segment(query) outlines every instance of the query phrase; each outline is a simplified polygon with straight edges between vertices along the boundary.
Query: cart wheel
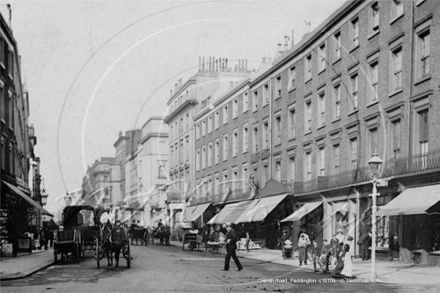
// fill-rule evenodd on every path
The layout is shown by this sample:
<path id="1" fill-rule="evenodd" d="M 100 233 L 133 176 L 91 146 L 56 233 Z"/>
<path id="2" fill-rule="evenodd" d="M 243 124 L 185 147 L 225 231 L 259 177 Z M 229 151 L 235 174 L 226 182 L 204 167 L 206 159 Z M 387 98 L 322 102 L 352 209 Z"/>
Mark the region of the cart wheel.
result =
<path id="1" fill-rule="evenodd" d="M 84 242 L 84 240 L 82 240 L 81 243 L 82 250 L 81 251 L 81 257 L 82 259 L 80 260 L 85 261 L 85 254 L 86 248 Z"/>
<path id="2" fill-rule="evenodd" d="M 80 245 L 81 247 L 80 243 L 76 243 L 75 256 L 75 261 L 78 263 L 80 263 L 81 255 L 81 249 Z"/>
<path id="3" fill-rule="evenodd" d="M 100 266 L 100 245 L 99 240 L 97 237 L 96 242 L 95 256 L 97 263 L 97 267 L 99 270 Z"/>
<path id="4" fill-rule="evenodd" d="M 130 245 L 130 241 L 129 239 L 127 246 L 127 253 L 126 257 L 127 263 L 127 268 L 130 268 L 131 266 L 131 258 Z"/>

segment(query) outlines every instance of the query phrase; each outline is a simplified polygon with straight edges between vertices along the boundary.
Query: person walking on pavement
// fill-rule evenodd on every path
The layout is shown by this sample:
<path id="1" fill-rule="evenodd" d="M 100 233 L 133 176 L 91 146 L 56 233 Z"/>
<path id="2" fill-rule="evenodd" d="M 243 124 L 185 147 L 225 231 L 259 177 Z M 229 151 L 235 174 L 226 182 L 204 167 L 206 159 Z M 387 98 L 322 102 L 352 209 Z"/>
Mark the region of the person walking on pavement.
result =
<path id="1" fill-rule="evenodd" d="M 369 248 L 371 240 L 371 236 L 372 236 L 371 232 L 367 232 L 362 235 L 361 236 L 358 241 L 357 244 L 360 245 L 360 249 L 363 262 L 364 261 L 369 260 Z"/>
<path id="2" fill-rule="evenodd" d="M 230 258 L 232 257 L 237 267 L 237 271 L 242 271 L 243 267 L 240 262 L 236 255 L 237 244 L 236 246 L 237 237 L 234 230 L 232 229 L 231 224 L 229 222 L 225 224 L 227 232 L 226 237 L 226 247 L 227 253 L 225 257 L 224 269 L 221 270 L 224 271 L 228 271 L 229 269 Z"/>

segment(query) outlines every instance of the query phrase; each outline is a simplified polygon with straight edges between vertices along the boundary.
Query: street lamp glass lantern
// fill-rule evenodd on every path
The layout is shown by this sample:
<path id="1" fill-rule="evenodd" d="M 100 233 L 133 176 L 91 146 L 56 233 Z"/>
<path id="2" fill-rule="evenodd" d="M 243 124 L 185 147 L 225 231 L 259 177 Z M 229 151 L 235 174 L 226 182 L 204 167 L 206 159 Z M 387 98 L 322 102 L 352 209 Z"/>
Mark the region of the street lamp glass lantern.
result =
<path id="1" fill-rule="evenodd" d="M 67 192 L 65 196 L 64 197 L 64 198 L 66 205 L 70 205 L 71 201 L 71 198 L 69 194 Z"/>
<path id="2" fill-rule="evenodd" d="M 380 174 L 382 163 L 383 165 L 383 160 L 379 157 L 377 153 L 374 153 L 368 162 L 369 168 L 370 166 L 370 171 L 373 176 L 377 176 Z"/>

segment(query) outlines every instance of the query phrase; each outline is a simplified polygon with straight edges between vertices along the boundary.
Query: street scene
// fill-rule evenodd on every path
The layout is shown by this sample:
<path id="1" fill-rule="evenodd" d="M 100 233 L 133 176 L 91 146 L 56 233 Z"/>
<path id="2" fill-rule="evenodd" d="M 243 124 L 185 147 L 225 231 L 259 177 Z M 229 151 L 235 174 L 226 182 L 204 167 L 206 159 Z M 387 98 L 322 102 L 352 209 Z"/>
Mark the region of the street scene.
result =
<path id="1" fill-rule="evenodd" d="M 189 1 L 127 0 L 51 1 L 17 1 L 0 4 L 0 253 L 1 292 L 230 292 L 439 292 L 440 258 L 440 86 L 440 68 L 440 1 L 430 0 L 273 0 Z"/>

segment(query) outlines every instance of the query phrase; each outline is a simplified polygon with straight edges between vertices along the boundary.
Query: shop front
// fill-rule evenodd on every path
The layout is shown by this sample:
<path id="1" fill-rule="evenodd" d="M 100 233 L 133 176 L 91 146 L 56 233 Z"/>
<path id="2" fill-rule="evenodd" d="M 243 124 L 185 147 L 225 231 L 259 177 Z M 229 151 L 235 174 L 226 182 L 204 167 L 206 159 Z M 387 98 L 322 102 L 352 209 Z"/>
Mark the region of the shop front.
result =
<path id="1" fill-rule="evenodd" d="M 436 265 L 440 265 L 440 184 L 410 188 L 406 189 L 377 212 L 378 217 L 388 217 L 390 223 L 395 222 L 400 223 L 400 233 L 391 231 L 389 235 L 393 236 L 397 234 L 399 245 L 399 258 L 404 261 L 426 264 Z"/>

